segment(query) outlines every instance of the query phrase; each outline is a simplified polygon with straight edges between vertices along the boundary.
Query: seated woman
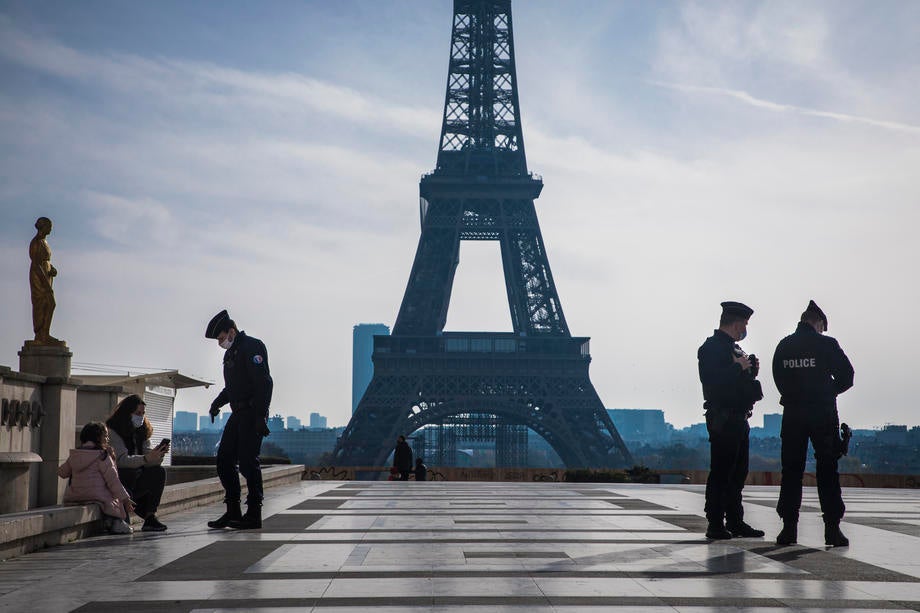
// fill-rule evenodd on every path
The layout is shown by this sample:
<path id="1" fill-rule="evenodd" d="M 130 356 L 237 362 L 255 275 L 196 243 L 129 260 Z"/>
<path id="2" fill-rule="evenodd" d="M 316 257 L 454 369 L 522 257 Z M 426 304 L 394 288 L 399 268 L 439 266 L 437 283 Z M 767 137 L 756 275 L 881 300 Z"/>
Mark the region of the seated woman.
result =
<path id="1" fill-rule="evenodd" d="M 118 473 L 111 453 L 106 426 L 99 422 L 90 422 L 83 427 L 80 434 L 81 447 L 70 451 L 69 457 L 58 469 L 59 477 L 71 479 L 64 492 L 64 502 L 92 502 L 100 505 L 104 515 L 105 527 L 110 532 L 120 534 L 129 534 L 133 532 L 127 521 L 127 511 L 124 507 L 133 508 L 133 503 L 118 477 Z"/>
<path id="2" fill-rule="evenodd" d="M 135 513 L 145 520 L 141 531 L 164 531 L 168 528 L 157 519 L 156 514 L 165 485 L 166 473 L 161 464 L 168 449 L 168 444 L 151 448 L 150 443 L 153 428 L 145 416 L 145 403 L 137 394 L 131 394 L 121 401 L 106 422 L 110 430 L 110 438 L 120 479 L 136 504 Z"/>

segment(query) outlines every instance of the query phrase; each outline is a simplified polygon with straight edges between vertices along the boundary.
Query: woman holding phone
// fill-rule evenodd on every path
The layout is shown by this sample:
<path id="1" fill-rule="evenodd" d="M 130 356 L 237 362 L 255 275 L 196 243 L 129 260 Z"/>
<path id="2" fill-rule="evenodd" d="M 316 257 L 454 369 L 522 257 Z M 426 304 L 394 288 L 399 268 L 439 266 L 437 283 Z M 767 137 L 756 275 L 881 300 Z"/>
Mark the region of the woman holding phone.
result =
<path id="1" fill-rule="evenodd" d="M 163 459 L 169 448 L 169 440 L 165 439 L 155 447 L 151 448 L 150 441 L 153 429 L 145 414 L 146 405 L 140 396 L 133 394 L 120 401 L 106 422 L 110 435 L 110 445 L 114 452 L 120 480 L 136 505 L 134 512 L 145 520 L 141 531 L 164 531 L 168 528 L 157 519 L 156 514 L 165 485 L 166 475 L 165 469 L 161 466 Z"/>

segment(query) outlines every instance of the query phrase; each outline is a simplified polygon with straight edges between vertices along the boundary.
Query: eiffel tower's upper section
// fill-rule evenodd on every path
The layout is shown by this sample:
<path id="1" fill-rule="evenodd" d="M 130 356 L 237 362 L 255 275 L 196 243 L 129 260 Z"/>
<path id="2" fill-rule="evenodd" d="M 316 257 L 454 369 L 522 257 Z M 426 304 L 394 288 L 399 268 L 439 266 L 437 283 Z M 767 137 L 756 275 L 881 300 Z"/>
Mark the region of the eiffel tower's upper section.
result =
<path id="1" fill-rule="evenodd" d="M 455 0 L 450 58 L 443 119 L 437 163 L 433 176 L 517 177 L 528 176 L 521 126 L 515 65 L 511 9 L 511 0 Z"/>

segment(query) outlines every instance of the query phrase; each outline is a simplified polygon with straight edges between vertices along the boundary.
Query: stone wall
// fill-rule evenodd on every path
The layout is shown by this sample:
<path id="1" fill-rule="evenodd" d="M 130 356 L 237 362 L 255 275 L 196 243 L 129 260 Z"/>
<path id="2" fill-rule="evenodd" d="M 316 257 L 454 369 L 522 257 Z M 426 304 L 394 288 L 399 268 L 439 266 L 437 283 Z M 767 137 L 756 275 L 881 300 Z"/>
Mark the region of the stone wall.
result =
<path id="1" fill-rule="evenodd" d="M 41 438 L 47 410 L 42 387 L 46 377 L 15 372 L 8 368 L 0 366 L 0 491 L 4 492 L 0 499 L 0 514 L 37 506 L 39 495 L 38 479 L 41 469 Z"/>
<path id="2" fill-rule="evenodd" d="M 429 467 L 427 473 L 427 479 L 433 481 L 463 481 L 550 482 L 566 480 L 566 470 L 554 468 L 480 468 L 458 467 Z M 304 469 L 304 479 L 321 480 L 388 480 L 389 467 L 357 467 L 309 466 Z M 920 489 L 920 475 L 854 474 L 841 474 L 840 479 L 842 487 L 891 488 Z M 663 470 L 650 472 L 652 476 L 657 476 L 662 484 L 705 484 L 709 472 L 702 470 Z M 746 482 L 749 485 L 779 485 L 781 481 L 781 472 L 751 471 Z M 803 481 L 805 486 L 815 487 L 816 479 L 814 473 L 805 473 Z"/>

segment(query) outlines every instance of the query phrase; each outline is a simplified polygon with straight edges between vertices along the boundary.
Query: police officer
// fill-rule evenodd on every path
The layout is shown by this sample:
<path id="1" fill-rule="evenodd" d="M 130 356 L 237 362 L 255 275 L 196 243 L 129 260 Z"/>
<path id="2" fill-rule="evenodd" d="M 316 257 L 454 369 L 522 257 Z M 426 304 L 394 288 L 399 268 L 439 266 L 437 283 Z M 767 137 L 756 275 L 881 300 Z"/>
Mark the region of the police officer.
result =
<path id="1" fill-rule="evenodd" d="M 207 523 L 210 528 L 261 529 L 261 507 L 263 496 L 263 487 L 259 456 L 263 437 L 269 434 L 267 420 L 273 387 L 265 345 L 259 340 L 239 330 L 227 311 L 223 310 L 212 318 L 206 329 L 206 338 L 215 339 L 225 352 L 223 360 L 224 388 L 214 400 L 209 411 L 213 422 L 223 406 L 229 404 L 232 413 L 226 422 L 217 453 L 217 472 L 225 491 L 226 512 L 216 520 Z M 248 483 L 247 512 L 242 515 L 240 506 L 241 488 L 237 465 Z"/>
<path id="2" fill-rule="evenodd" d="M 809 438 L 814 449 L 817 463 L 817 487 L 825 525 L 825 543 L 831 546 L 846 546 L 850 543 L 840 530 L 839 524 L 845 510 L 839 482 L 838 459 L 842 453 L 836 397 L 853 386 L 854 370 L 849 360 L 835 339 L 823 335 L 827 328 L 827 317 L 814 301 L 810 301 L 794 333 L 781 340 L 776 349 L 772 366 L 774 379 L 784 408 L 781 430 L 782 479 L 777 511 L 785 525 L 775 540 L 780 546 L 797 542 L 797 525 L 802 495 L 802 481 Z"/>
<path id="3" fill-rule="evenodd" d="M 759 365 L 755 356 L 745 354 L 736 343 L 746 337 L 748 321 L 754 311 L 740 302 L 721 302 L 722 311 L 719 326 L 698 350 L 698 364 L 711 451 L 710 472 L 707 480 L 705 511 L 708 522 L 706 537 L 712 539 L 729 539 L 733 537 L 762 537 L 765 533 L 752 527 L 743 521 L 742 491 L 748 472 L 749 450 L 749 426 L 747 420 L 750 416 L 755 402 L 762 398 L 762 390 L 757 377 Z"/>

